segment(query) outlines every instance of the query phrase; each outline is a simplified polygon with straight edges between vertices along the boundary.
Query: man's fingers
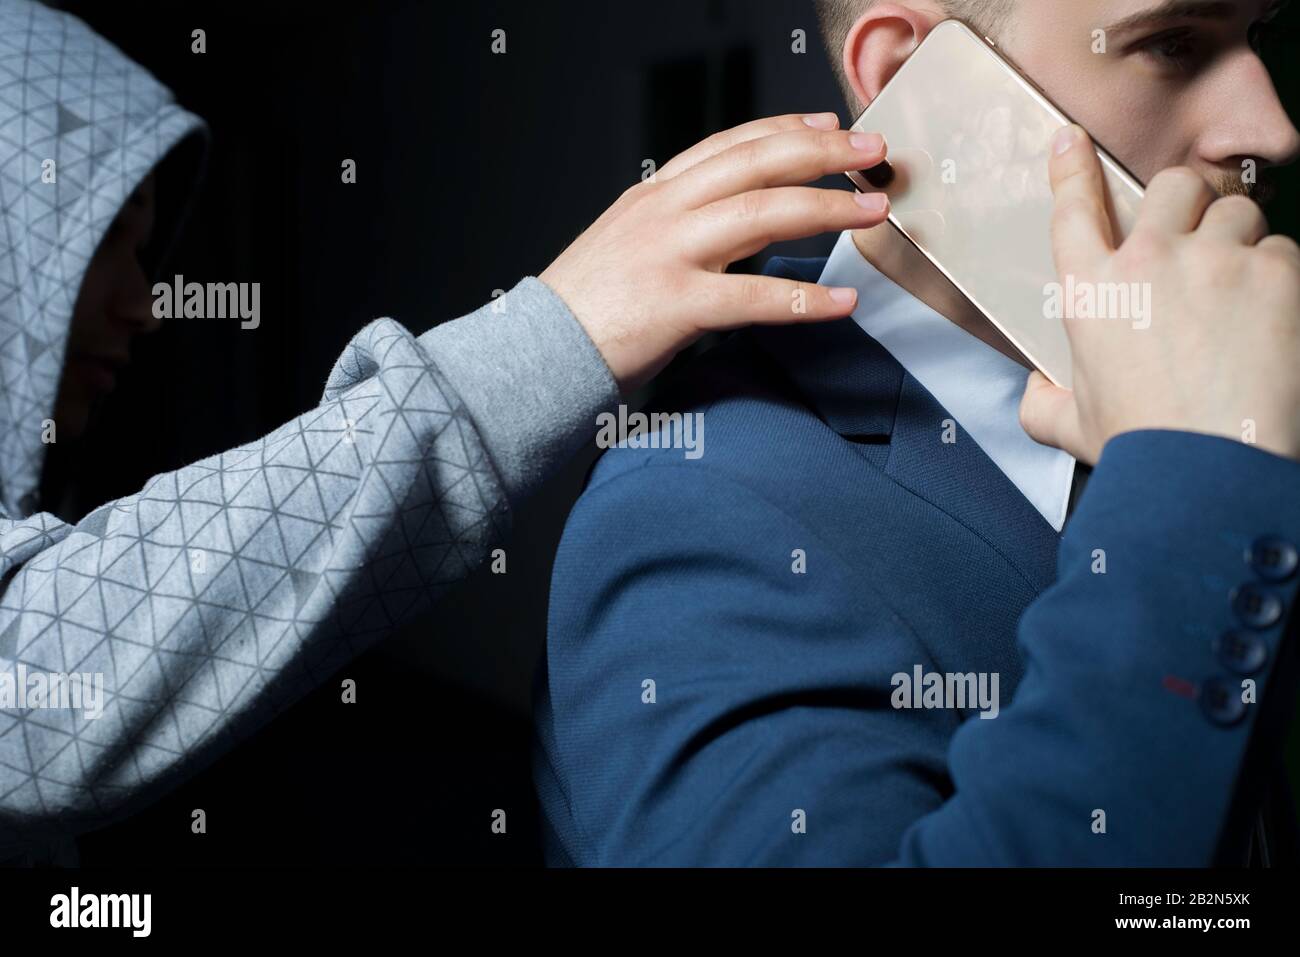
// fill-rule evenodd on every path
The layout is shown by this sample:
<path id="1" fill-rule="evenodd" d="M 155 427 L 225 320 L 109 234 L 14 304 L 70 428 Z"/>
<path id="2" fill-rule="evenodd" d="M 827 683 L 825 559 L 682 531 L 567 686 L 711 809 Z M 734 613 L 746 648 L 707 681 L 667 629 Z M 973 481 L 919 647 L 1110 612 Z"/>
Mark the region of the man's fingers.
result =
<path id="1" fill-rule="evenodd" d="M 825 287 L 821 285 L 771 277 L 742 274 L 720 274 L 706 279 L 704 302 L 699 313 L 702 331 L 724 331 L 752 324 L 782 324 L 843 318 L 851 313 L 857 302 L 857 294 L 855 289 Z"/>
<path id="2" fill-rule="evenodd" d="M 745 192 L 773 187 L 805 184 L 831 174 L 878 165 L 886 156 L 886 143 L 879 134 L 838 131 L 821 132 L 805 129 L 801 131 L 778 133 L 740 144 L 702 161 L 663 188 L 681 208 L 697 209 L 709 203 Z"/>
<path id="3" fill-rule="evenodd" d="M 839 117 L 833 113 L 794 114 L 762 118 L 717 133 L 696 144 L 674 157 L 657 171 L 655 180 L 660 182 L 674 178 L 706 159 L 741 143 L 782 132 L 806 131 L 811 129 L 831 130 L 838 129 Z"/>
<path id="4" fill-rule="evenodd" d="M 1050 173 L 1055 202 L 1052 224 L 1053 252 L 1058 273 L 1062 276 L 1090 272 L 1093 267 L 1114 251 L 1114 237 L 1106 202 L 1105 186 L 1100 161 L 1086 133 L 1078 125 L 1061 129 L 1053 143 Z"/>
<path id="5" fill-rule="evenodd" d="M 1263 238 L 1255 247 L 1259 250 L 1288 259 L 1300 265 L 1300 246 L 1289 237 L 1277 233 Z"/>
<path id="6" fill-rule="evenodd" d="M 1260 207 L 1252 200 L 1244 196 L 1229 196 L 1213 202 L 1206 211 L 1197 232 L 1197 236 L 1252 246 L 1268 235 L 1268 223 Z"/>
<path id="7" fill-rule="evenodd" d="M 1186 234 L 1196 229 L 1215 197 L 1215 193 L 1199 174 L 1187 167 L 1174 167 L 1159 172 L 1150 182 L 1141 206 L 1134 232 L 1155 232 L 1163 234 Z"/>
<path id="8" fill-rule="evenodd" d="M 1055 385 L 1040 372 L 1035 371 L 1030 374 L 1020 407 L 1020 422 L 1027 434 L 1041 444 L 1065 450 L 1077 459 L 1090 463 L 1094 460 L 1085 448 L 1073 393 Z"/>
<path id="9" fill-rule="evenodd" d="M 712 203 L 691 214 L 693 225 L 685 239 L 690 245 L 692 258 L 706 262 L 732 263 L 754 255 L 773 243 L 852 229 L 869 228 L 883 223 L 888 217 L 888 198 L 883 194 L 861 194 L 846 190 L 805 187 L 784 187 L 747 192 Z"/>

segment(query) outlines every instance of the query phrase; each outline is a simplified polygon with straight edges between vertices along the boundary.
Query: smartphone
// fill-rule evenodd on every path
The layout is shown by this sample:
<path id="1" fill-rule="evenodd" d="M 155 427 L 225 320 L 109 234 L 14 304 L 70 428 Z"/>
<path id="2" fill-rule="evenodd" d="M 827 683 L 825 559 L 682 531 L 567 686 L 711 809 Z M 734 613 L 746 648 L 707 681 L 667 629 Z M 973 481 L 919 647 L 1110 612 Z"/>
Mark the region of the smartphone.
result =
<path id="1" fill-rule="evenodd" d="M 1071 388 L 1071 355 L 1060 313 L 1071 284 L 1057 277 L 1051 246 L 1052 195 L 1049 176 L 1051 142 L 1057 130 L 1073 122 L 996 50 L 994 43 L 958 20 L 949 19 L 935 26 L 852 126 L 853 130 L 883 133 L 887 144 L 887 164 L 847 175 L 861 192 L 885 192 L 891 201 L 890 223 L 940 270 L 1028 362 L 1061 387 Z M 1143 195 L 1143 185 L 1103 149 L 1099 150 L 1117 242 L 1131 233 Z"/>

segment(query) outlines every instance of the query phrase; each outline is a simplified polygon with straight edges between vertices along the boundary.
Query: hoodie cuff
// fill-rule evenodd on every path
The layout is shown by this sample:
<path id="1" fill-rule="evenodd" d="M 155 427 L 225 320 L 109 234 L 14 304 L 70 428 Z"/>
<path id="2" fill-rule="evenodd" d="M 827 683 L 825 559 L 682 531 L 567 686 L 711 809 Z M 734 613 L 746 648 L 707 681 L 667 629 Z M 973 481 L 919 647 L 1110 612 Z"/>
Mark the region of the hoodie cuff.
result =
<path id="1" fill-rule="evenodd" d="M 526 277 L 507 293 L 469 315 L 439 325 L 418 338 L 463 403 L 498 474 L 512 506 L 517 506 L 593 437 L 598 414 L 615 407 L 621 394 L 613 375 L 589 336 L 564 302 L 537 277 Z"/>

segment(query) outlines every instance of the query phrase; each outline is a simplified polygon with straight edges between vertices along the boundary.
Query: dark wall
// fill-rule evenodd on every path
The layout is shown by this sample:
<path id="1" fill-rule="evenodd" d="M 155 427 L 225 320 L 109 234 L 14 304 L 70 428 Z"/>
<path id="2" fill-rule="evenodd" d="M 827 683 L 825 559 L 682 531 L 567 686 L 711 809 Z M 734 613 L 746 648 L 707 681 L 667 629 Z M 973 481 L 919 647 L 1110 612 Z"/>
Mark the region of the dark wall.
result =
<path id="1" fill-rule="evenodd" d="M 658 164 L 709 133 L 763 114 L 845 108 L 821 51 L 810 3 L 799 0 L 662 0 L 652 5 L 601 0 L 331 4 L 194 0 L 187 2 L 62 2 L 149 68 L 214 128 L 210 170 L 171 269 L 193 279 L 262 283 L 262 328 L 243 332 L 230 323 L 172 323 L 137 350 L 140 361 L 110 406 L 87 455 L 86 490 L 97 501 L 135 491 L 146 477 L 257 436 L 315 404 L 331 364 L 351 335 L 373 317 L 394 316 L 416 332 L 472 310 L 546 264 L 655 160 Z M 506 576 L 480 575 L 429 619 L 371 651 L 344 673 L 358 682 L 359 704 L 341 706 L 336 679 L 262 734 L 146 813 L 83 841 L 84 862 L 537 864 L 535 813 L 527 765 L 531 679 L 543 638 L 551 554 L 591 455 L 553 482 L 519 518 Z M 1274 222 L 1296 235 L 1297 179 L 1287 176 Z M 1296 103 L 1297 64 L 1279 56 L 1283 94 Z M 489 813 L 500 806 L 512 815 L 506 839 L 488 835 Z M 824 255 L 833 236 L 781 248 L 788 255 Z M 196 806 L 208 811 L 209 835 L 189 835 L 189 813 Z M 506 29 L 508 54 L 490 54 L 490 34 Z M 189 52 L 194 28 L 207 30 L 207 54 Z M 357 184 L 340 183 L 340 162 L 357 161 Z M 791 32 L 807 30 L 808 53 L 791 52 Z"/>

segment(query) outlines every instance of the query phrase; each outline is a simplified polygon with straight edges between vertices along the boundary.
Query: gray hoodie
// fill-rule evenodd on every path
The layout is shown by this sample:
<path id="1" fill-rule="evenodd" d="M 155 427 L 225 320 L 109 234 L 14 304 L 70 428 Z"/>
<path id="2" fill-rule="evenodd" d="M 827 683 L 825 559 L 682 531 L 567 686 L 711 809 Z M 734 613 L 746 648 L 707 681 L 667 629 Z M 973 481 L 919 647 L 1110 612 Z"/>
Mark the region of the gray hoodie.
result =
<path id="1" fill-rule="evenodd" d="M 332 368 L 320 405 L 260 439 L 148 481 L 137 494 L 101 505 L 74 526 L 34 508 L 72 312 L 85 269 L 110 223 L 136 186 L 182 143 L 207 136 L 201 121 L 176 105 L 168 90 L 76 19 L 24 0 L 0 0 L 0 344 L 0 860 L 20 858 L 123 815 L 215 758 L 467 575 L 507 531 L 510 507 L 594 434 L 596 416 L 617 401 L 617 387 L 597 350 L 565 305 L 545 284 L 530 276 L 489 306 L 418 336 L 393 319 L 378 319 L 357 333 Z M 43 163 L 55 160 L 56 182 L 43 182 Z"/>

